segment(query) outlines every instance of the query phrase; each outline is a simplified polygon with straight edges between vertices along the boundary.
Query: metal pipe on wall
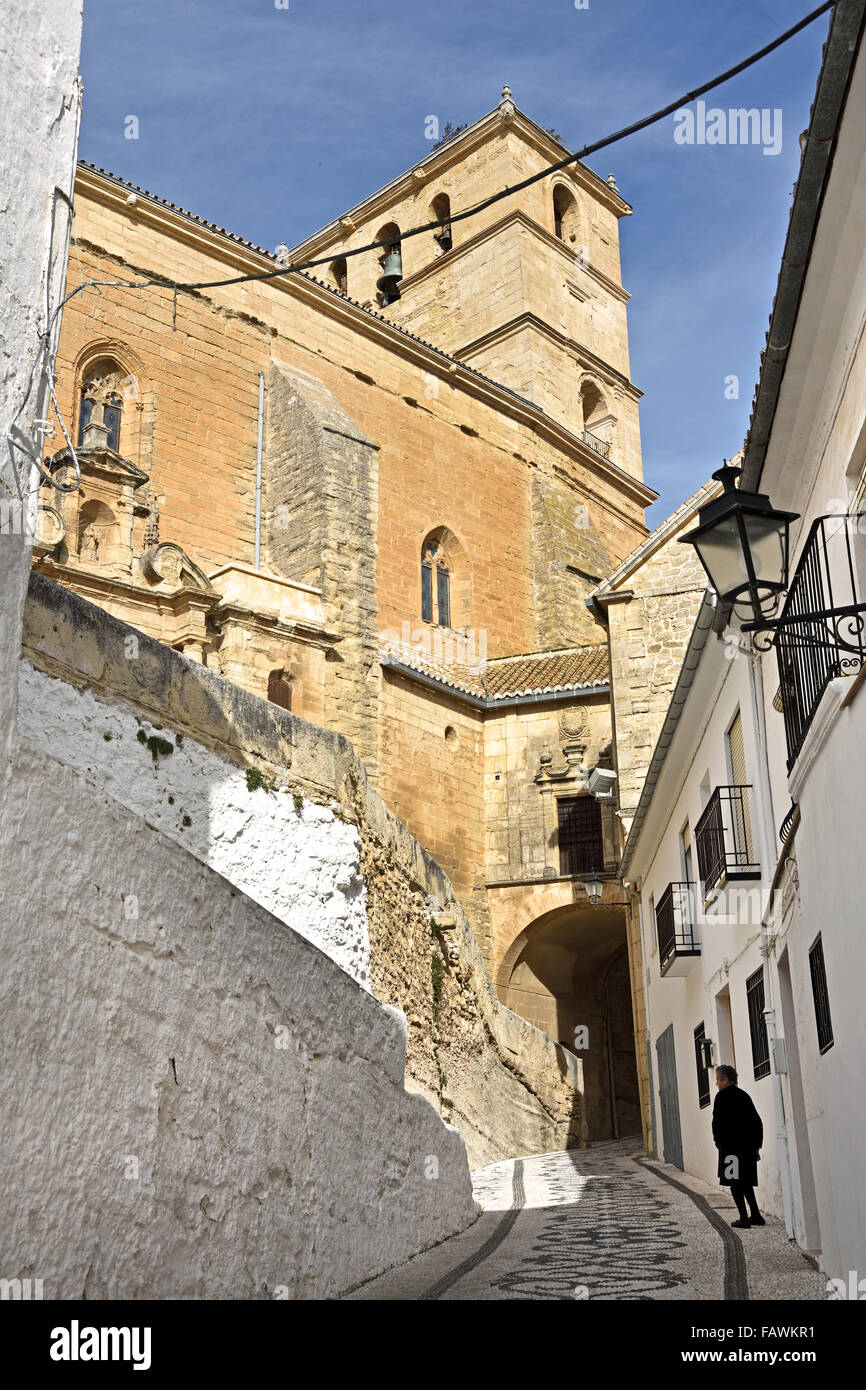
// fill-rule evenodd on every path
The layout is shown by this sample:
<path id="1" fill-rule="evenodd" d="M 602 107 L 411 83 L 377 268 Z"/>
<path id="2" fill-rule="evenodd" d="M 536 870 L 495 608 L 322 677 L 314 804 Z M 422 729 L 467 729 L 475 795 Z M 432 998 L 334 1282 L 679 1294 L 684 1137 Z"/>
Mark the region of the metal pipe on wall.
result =
<path id="1" fill-rule="evenodd" d="M 263 420 L 264 398 L 264 372 L 260 370 L 258 374 L 259 382 L 258 411 L 256 474 L 255 513 L 255 533 L 254 566 L 256 570 L 260 570 L 261 534 L 261 504 L 262 470 Z"/>

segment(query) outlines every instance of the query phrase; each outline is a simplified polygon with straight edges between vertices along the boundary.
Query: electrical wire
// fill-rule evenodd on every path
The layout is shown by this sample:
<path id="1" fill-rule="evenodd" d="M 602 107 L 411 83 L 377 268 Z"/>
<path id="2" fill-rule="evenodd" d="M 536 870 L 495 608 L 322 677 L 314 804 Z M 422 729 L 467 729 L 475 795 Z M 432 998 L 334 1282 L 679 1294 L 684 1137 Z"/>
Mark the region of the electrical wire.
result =
<path id="1" fill-rule="evenodd" d="M 775 39 L 733 67 L 650 115 L 547 166 L 514 185 L 507 186 L 470 207 L 441 219 L 432 221 L 400 233 L 400 242 L 473 216 L 504 199 L 513 196 L 553 173 L 654 124 L 746 70 L 787 42 L 822 15 L 835 7 L 836 0 L 827 1 Z M 160 285 L 180 291 L 192 291 L 272 278 L 283 274 L 301 271 L 331 263 L 336 254 L 333 249 L 327 256 L 309 261 L 289 264 L 272 270 L 208 282 L 176 282 L 165 280 L 151 280 L 141 285 Z M 347 258 L 388 247 L 391 243 L 386 241 L 374 241 L 363 246 L 337 253 Z"/>
<path id="2" fill-rule="evenodd" d="M 746 70 L 789 41 L 821 16 L 834 8 L 836 0 L 826 1 L 776 38 L 736 65 L 651 114 L 543 168 L 514 185 L 507 186 L 470 207 L 400 233 L 400 242 L 473 216 L 507 198 L 511 197 L 556 172 L 653 125 Z M 143 280 L 93 280 L 82 282 L 58 303 L 46 328 L 43 342 L 48 343 L 56 319 L 66 305 L 80 293 L 89 288 L 118 288 L 138 290 L 160 288 L 172 291 L 176 299 L 177 294 L 263 281 L 328 265 L 339 255 L 346 259 L 391 246 L 391 241 L 373 241 L 362 246 L 338 252 L 332 248 L 327 256 L 279 266 L 273 269 L 205 282 L 177 282 L 159 276 Z M 34 372 L 44 348 L 41 343 Z M 68 442 L 69 437 L 61 418 L 61 427 Z M 52 386 L 52 401 L 57 408 Z"/>

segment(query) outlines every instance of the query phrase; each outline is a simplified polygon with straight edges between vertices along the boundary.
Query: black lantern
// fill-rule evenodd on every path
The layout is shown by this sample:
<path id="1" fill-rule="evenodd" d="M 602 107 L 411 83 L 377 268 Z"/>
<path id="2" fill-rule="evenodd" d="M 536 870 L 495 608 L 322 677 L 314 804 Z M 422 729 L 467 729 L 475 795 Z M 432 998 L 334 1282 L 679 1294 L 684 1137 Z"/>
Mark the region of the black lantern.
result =
<path id="1" fill-rule="evenodd" d="M 726 464 L 712 475 L 723 484 L 724 492 L 700 510 L 698 526 L 679 540 L 693 545 L 713 587 L 723 601 L 733 603 L 748 599 L 757 620 L 761 620 L 768 602 L 788 588 L 789 526 L 800 514 L 774 510 L 767 496 L 741 491 L 734 483 L 742 470 Z"/>

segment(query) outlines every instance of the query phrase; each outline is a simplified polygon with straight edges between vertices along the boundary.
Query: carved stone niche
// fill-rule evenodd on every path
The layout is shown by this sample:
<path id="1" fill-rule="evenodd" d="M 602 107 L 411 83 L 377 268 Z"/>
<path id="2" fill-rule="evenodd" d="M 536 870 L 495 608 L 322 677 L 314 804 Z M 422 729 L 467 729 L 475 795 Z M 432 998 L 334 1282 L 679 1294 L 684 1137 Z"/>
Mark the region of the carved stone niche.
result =
<path id="1" fill-rule="evenodd" d="M 62 532 L 48 552 L 59 563 L 121 577 L 132 575 L 136 548 L 136 517 L 143 513 L 135 494 L 148 482 L 148 475 L 106 446 L 107 431 L 104 425 L 92 422 L 85 429 L 83 446 L 76 451 L 81 478 L 78 488 L 51 494 L 62 520 Z M 62 487 L 69 489 L 76 479 L 71 452 L 66 448 L 47 460 L 46 468 Z"/>

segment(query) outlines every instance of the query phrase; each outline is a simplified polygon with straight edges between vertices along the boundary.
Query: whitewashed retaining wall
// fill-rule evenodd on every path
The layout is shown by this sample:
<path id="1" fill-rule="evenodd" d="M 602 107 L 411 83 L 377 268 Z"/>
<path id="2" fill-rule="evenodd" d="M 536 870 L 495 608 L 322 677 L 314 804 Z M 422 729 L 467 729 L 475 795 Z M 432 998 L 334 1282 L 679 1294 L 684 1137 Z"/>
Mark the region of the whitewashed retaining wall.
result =
<path id="1" fill-rule="evenodd" d="M 13 771 L 7 815 L 0 834 L 0 987 L 3 1144 L 0 1148 L 0 1277 L 41 1279 L 47 1298 L 330 1298 L 472 1223 L 475 1213 L 464 1143 L 424 1099 L 404 1091 L 405 1019 L 373 998 L 311 943 L 237 891 L 168 835 L 109 796 L 83 768 L 77 771 L 22 740 Z M 146 767 L 141 778 L 144 805 L 153 792 Z"/>
<path id="2" fill-rule="evenodd" d="M 365 888 L 360 873 L 360 842 L 357 830 L 325 806 L 291 796 L 287 790 L 248 789 L 246 773 L 199 744 L 133 714 L 131 710 L 41 672 L 22 661 L 20 679 L 20 731 L 30 744 L 85 775 L 90 783 L 178 843 L 327 954 L 360 983 L 368 988 L 370 957 Z M 155 758 L 140 737 L 161 739 L 174 750 Z"/>

